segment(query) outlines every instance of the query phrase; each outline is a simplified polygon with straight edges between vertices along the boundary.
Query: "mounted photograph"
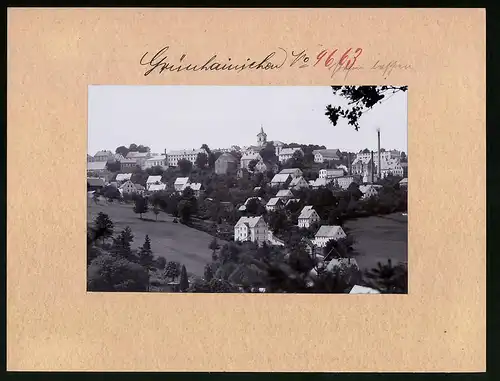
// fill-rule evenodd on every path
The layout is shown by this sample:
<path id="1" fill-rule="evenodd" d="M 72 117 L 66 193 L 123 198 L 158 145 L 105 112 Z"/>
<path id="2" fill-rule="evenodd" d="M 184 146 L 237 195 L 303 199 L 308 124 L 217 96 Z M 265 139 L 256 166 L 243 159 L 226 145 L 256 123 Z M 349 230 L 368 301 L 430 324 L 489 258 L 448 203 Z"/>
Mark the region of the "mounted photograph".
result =
<path id="1" fill-rule="evenodd" d="M 88 88 L 87 207 L 87 292 L 241 293 L 408 294 L 408 213 L 407 86 L 117 86 L 95 85 Z"/>

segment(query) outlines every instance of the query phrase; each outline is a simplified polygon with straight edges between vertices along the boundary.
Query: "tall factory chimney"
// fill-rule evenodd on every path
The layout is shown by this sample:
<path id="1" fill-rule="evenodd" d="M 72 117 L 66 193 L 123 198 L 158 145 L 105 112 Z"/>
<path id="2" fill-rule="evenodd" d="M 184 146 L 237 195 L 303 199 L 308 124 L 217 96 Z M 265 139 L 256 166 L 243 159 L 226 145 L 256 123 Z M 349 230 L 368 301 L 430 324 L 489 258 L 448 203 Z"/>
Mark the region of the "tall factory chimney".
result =
<path id="1" fill-rule="evenodd" d="M 374 154 L 372 149 L 371 154 L 371 166 L 370 164 L 371 170 L 371 183 L 374 184 L 374 174 L 375 170 L 374 163 Z"/>
<path id="2" fill-rule="evenodd" d="M 377 128 L 378 144 L 378 177 L 380 180 L 381 176 L 381 155 L 380 138 L 380 128 Z"/>

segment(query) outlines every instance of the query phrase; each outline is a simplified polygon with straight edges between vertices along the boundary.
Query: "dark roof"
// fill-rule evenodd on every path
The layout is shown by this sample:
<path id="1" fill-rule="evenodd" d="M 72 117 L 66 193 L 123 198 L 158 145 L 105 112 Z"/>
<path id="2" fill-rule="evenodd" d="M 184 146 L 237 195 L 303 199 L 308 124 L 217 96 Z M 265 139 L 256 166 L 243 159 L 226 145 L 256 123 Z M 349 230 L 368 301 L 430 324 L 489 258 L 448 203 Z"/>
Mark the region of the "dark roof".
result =
<path id="1" fill-rule="evenodd" d="M 104 179 L 100 178 L 87 178 L 87 184 L 90 186 L 100 186 L 104 187 L 105 186 L 105 182 Z"/>

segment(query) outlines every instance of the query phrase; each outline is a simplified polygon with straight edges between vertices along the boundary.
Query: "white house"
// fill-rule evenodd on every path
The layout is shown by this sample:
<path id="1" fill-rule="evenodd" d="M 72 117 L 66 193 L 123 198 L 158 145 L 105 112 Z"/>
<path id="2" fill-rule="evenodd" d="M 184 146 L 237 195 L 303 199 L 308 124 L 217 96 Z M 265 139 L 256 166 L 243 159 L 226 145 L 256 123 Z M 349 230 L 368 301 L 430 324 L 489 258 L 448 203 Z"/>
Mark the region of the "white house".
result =
<path id="1" fill-rule="evenodd" d="M 301 228 L 309 228 L 313 224 L 320 221 L 320 217 L 317 213 L 313 208 L 312 206 L 306 206 L 302 209 L 301 213 L 298 218 L 298 226 Z"/>
<path id="2" fill-rule="evenodd" d="M 103 151 L 98 151 L 94 156 L 94 162 L 108 162 L 113 161 L 115 160 L 114 155 L 111 151 L 107 150 L 101 150 Z"/>
<path id="3" fill-rule="evenodd" d="M 188 160 L 194 165 L 196 161 L 198 154 L 201 153 L 208 154 L 204 149 L 193 149 L 191 150 L 179 150 L 171 151 L 167 153 L 167 162 L 168 166 L 173 167 L 178 166 L 178 162 L 182 159 Z"/>
<path id="4" fill-rule="evenodd" d="M 278 157 L 280 162 L 285 162 L 290 159 L 292 158 L 295 153 L 295 152 L 299 152 L 303 155 L 304 154 L 301 148 L 297 147 L 298 148 L 284 148 L 280 150 Z"/>
<path id="5" fill-rule="evenodd" d="M 403 177 L 404 173 L 404 170 L 402 165 L 401 164 L 399 159 L 395 158 L 390 158 L 392 159 L 386 159 L 381 161 L 381 177 L 384 178 L 390 175 Z"/>
<path id="6" fill-rule="evenodd" d="M 174 188 L 176 192 L 182 192 L 184 189 L 189 183 L 189 177 L 177 177 L 174 183 Z"/>
<path id="7" fill-rule="evenodd" d="M 291 178 L 290 174 L 276 174 L 272 179 L 270 183 L 271 187 L 279 187 L 284 185 L 287 186 L 291 180 Z"/>
<path id="8" fill-rule="evenodd" d="M 234 240 L 237 241 L 244 242 L 248 241 L 256 243 L 259 245 L 261 245 L 268 240 L 268 227 L 262 216 L 256 217 L 241 217 L 238 221 L 234 227 Z"/>
<path id="9" fill-rule="evenodd" d="M 148 191 L 153 192 L 164 191 L 166 188 L 166 184 L 162 183 L 158 184 L 152 184 L 148 186 Z"/>
<path id="10" fill-rule="evenodd" d="M 332 182 L 332 179 L 324 178 L 318 178 L 315 180 L 310 184 L 313 189 L 318 189 L 322 187 L 325 187 Z"/>
<path id="11" fill-rule="evenodd" d="M 267 211 L 272 212 L 270 211 L 275 211 L 281 207 L 283 206 L 283 202 L 280 198 L 276 197 L 272 198 L 271 198 L 265 206 Z"/>
<path id="12" fill-rule="evenodd" d="M 332 272 L 336 270 L 349 270 L 347 269 L 359 270 L 359 267 L 356 260 L 353 258 L 332 258 L 326 267 L 326 271 Z"/>
<path id="13" fill-rule="evenodd" d="M 240 165 L 241 169 L 247 169 L 248 171 L 248 166 L 250 162 L 254 160 L 258 162 L 260 162 L 262 159 L 261 155 L 257 152 L 252 152 L 245 154 L 241 157 L 240 161 Z"/>
<path id="14" fill-rule="evenodd" d="M 121 173 L 117 174 L 115 181 L 122 183 L 127 181 L 131 179 L 132 175 L 132 173 Z"/>
<path id="15" fill-rule="evenodd" d="M 138 166 L 139 166 L 143 169 L 145 168 L 146 162 L 151 156 L 152 155 L 148 152 L 138 152 L 132 151 L 127 154 L 126 158 L 132 160 L 134 160 Z"/>
<path id="16" fill-rule="evenodd" d="M 377 196 L 379 189 L 383 186 L 377 185 L 373 185 L 369 184 L 371 185 L 361 185 L 360 184 L 359 189 L 363 194 L 362 198 L 366 199 L 372 197 Z"/>
<path id="17" fill-rule="evenodd" d="M 160 155 L 156 156 L 153 156 L 149 158 L 145 161 L 145 168 L 160 167 L 163 169 L 167 168 L 166 167 L 166 163 L 167 159 L 165 155 Z"/>
<path id="18" fill-rule="evenodd" d="M 301 177 L 303 174 L 302 170 L 298 168 L 288 168 L 280 171 L 279 174 L 288 174 L 293 178 Z"/>
<path id="19" fill-rule="evenodd" d="M 354 285 L 349 294 L 380 294 L 380 291 L 376 290 L 372 288 L 358 285 Z"/>
<path id="20" fill-rule="evenodd" d="M 149 176 L 146 182 L 146 187 L 149 191 L 150 186 L 154 184 L 156 185 L 161 184 L 161 180 L 162 176 L 160 175 L 156 175 L 158 176 Z"/>
<path id="21" fill-rule="evenodd" d="M 286 200 L 294 197 L 293 193 L 289 190 L 287 189 L 283 189 L 285 190 L 279 190 L 276 195 L 275 197 L 279 198 L 284 199 Z"/>
<path id="22" fill-rule="evenodd" d="M 119 187 L 119 190 L 123 193 L 131 194 L 142 193 L 138 187 L 136 186 L 139 184 L 134 184 L 129 180 L 125 182 Z M 141 188 L 143 188 L 142 185 Z"/>
<path id="23" fill-rule="evenodd" d="M 347 189 L 350 185 L 352 182 L 357 183 L 357 184 L 361 182 L 361 178 L 359 176 L 351 175 L 350 176 L 346 176 L 335 178 L 335 181 L 338 186 L 343 189 Z"/>
<path id="24" fill-rule="evenodd" d="M 324 178 L 331 179 L 344 176 L 345 173 L 344 173 L 343 169 L 321 169 L 319 172 L 319 178 Z"/>
<path id="25" fill-rule="evenodd" d="M 188 187 L 192 189 L 195 197 L 198 198 L 199 198 L 203 190 L 202 189 L 202 184 L 200 183 L 188 183 L 183 190 Z"/>
<path id="26" fill-rule="evenodd" d="M 105 161 L 94 161 L 92 162 L 87 162 L 87 172 L 102 172 L 107 171 L 107 167 L 106 166 L 107 162 Z"/>
<path id="27" fill-rule="evenodd" d="M 337 240 L 342 238 L 346 238 L 346 235 L 341 226 L 331 225 L 322 225 L 316 234 L 314 240 L 314 244 L 319 247 L 325 247 L 327 242 L 331 240 Z"/>
<path id="28" fill-rule="evenodd" d="M 340 151 L 337 149 L 323 149 L 319 150 L 314 150 L 313 152 L 314 158 L 314 162 L 319 163 L 323 163 L 327 161 L 341 160 L 340 159 Z"/>
<path id="29" fill-rule="evenodd" d="M 307 181 L 301 176 L 299 177 L 297 177 L 293 178 L 289 185 L 290 190 L 291 189 L 298 190 L 305 188 L 309 188 L 309 185 Z"/>

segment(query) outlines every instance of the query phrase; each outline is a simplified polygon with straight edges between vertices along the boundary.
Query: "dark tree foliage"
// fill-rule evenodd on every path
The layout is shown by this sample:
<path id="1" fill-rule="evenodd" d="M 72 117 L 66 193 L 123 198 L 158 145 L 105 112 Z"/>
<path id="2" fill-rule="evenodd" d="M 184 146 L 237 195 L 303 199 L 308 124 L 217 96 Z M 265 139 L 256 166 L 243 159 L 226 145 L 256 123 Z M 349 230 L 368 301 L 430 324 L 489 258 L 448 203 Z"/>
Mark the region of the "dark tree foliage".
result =
<path id="1" fill-rule="evenodd" d="M 186 159 L 180 159 L 178 162 L 178 166 L 180 171 L 182 175 L 188 175 L 192 170 L 193 165 L 192 162 Z"/>
<path id="2" fill-rule="evenodd" d="M 197 157 L 195 161 L 196 166 L 200 169 L 204 169 L 209 163 L 209 157 L 204 153 L 198 153 Z"/>
<path id="3" fill-rule="evenodd" d="M 406 92 L 409 86 L 332 86 L 333 93 L 346 99 L 349 103 L 347 107 L 327 105 L 325 114 L 334 126 L 337 125 L 339 118 L 347 119 L 349 125 L 354 126 L 355 130 L 359 130 L 359 118 L 367 111 L 387 97 L 397 92 Z"/>
<path id="4" fill-rule="evenodd" d="M 108 170 L 111 172 L 116 172 L 120 171 L 121 167 L 121 163 L 119 161 L 115 161 L 113 162 L 107 162 L 106 165 L 107 170 Z"/>
<path id="5" fill-rule="evenodd" d="M 181 292 L 185 292 L 188 290 L 189 286 L 189 281 L 186 268 L 183 264 L 181 269 L 180 276 L 180 290 Z"/>
<path id="6" fill-rule="evenodd" d="M 255 167 L 258 163 L 258 161 L 254 159 L 255 160 L 251 160 L 248 165 L 248 171 L 253 172 L 255 169 Z"/>
<path id="7" fill-rule="evenodd" d="M 104 254 L 95 258 L 90 264 L 87 271 L 87 291 L 105 292 L 110 291 L 135 292 L 147 291 L 148 288 L 149 276 L 146 269 L 139 264 L 130 261 L 125 258 L 108 254 Z"/>
<path id="8" fill-rule="evenodd" d="M 204 279 L 206 282 L 210 282 L 213 278 L 214 276 L 213 272 L 212 267 L 210 264 L 206 264 L 204 270 Z"/>
<path id="9" fill-rule="evenodd" d="M 126 157 L 129 152 L 129 149 L 127 147 L 123 146 L 120 146 L 116 148 L 115 152 L 116 154 L 120 154 L 124 157 Z"/>
<path id="10" fill-rule="evenodd" d="M 367 284 L 383 293 L 408 293 L 408 277 L 406 264 L 400 263 L 393 267 L 392 262 L 389 258 L 387 264 L 383 264 L 378 261 L 377 267 L 366 272 L 365 274 L 368 279 Z"/>
<path id="11" fill-rule="evenodd" d="M 127 226 L 118 236 L 113 239 L 113 244 L 112 251 L 116 254 L 125 258 L 129 260 L 133 260 L 134 258 L 131 248 L 131 244 L 133 241 L 134 237 L 130 228 Z"/>
<path id="12" fill-rule="evenodd" d="M 108 215 L 100 211 L 98 215 L 95 219 L 93 228 L 94 238 L 95 239 L 101 238 L 104 244 L 105 239 L 112 236 L 113 234 L 114 225 Z"/>
<path id="13" fill-rule="evenodd" d="M 143 214 L 148 212 L 148 202 L 146 198 L 142 197 L 138 197 L 135 201 L 134 210 L 135 213 L 139 214 L 141 219 Z"/>
<path id="14" fill-rule="evenodd" d="M 180 274 L 180 264 L 177 262 L 171 261 L 166 264 L 165 269 L 164 275 L 172 281 L 174 281 Z"/>
<path id="15" fill-rule="evenodd" d="M 151 247 L 151 243 L 150 239 L 148 235 L 145 236 L 145 241 L 143 245 L 139 250 L 139 263 L 144 267 L 149 270 L 153 269 L 154 265 L 154 258 Z"/>

